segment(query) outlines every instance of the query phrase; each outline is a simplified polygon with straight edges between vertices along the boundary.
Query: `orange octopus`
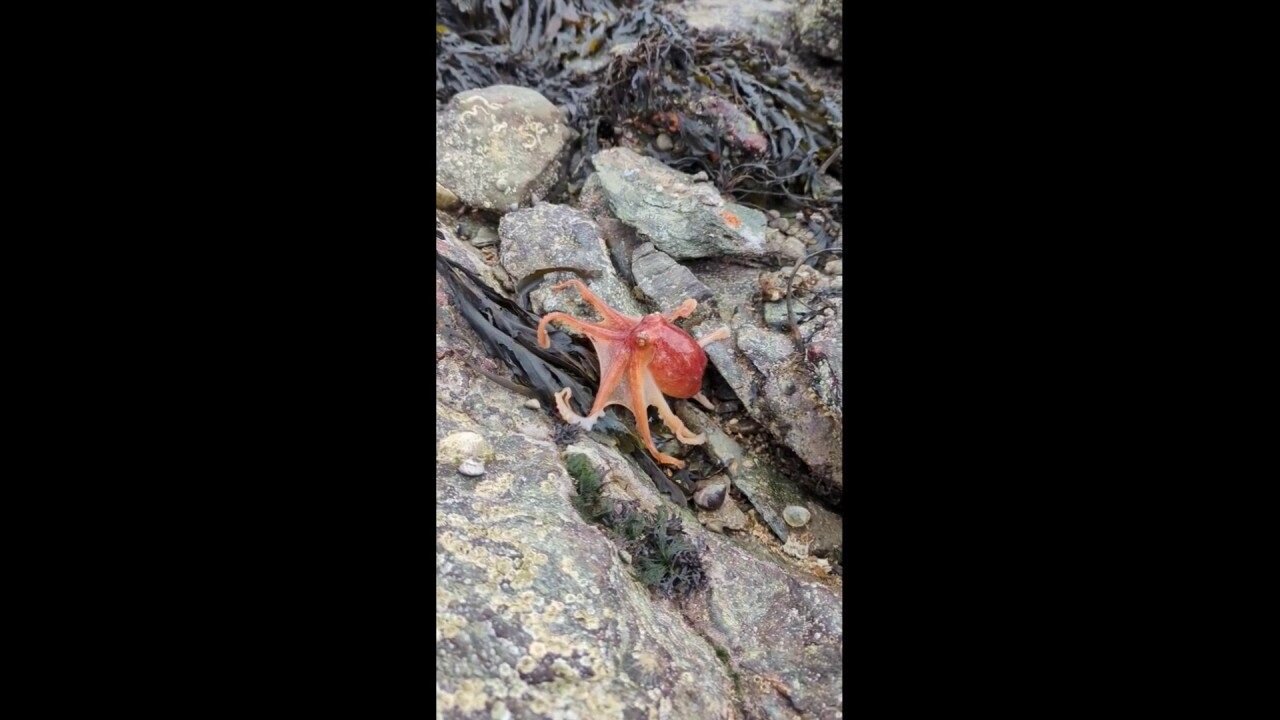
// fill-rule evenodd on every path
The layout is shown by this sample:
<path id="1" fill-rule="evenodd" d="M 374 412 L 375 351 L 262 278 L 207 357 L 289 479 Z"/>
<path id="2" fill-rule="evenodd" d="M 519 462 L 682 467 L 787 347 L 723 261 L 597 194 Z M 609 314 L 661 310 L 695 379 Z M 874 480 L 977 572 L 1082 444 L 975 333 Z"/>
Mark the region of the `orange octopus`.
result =
<path id="1" fill-rule="evenodd" d="M 575 287 L 583 298 L 603 316 L 603 323 L 592 324 L 562 312 L 551 312 L 541 318 L 537 330 L 538 344 L 545 349 L 550 344 L 546 329 L 548 323 L 557 322 L 585 334 L 595 347 L 599 359 L 601 380 L 592 409 L 587 417 L 578 416 L 569 405 L 570 391 L 567 387 L 555 395 L 558 410 L 565 421 L 590 430 L 609 405 L 620 405 L 630 408 L 636 419 L 636 424 L 647 451 L 659 462 L 682 469 L 682 461 L 659 451 L 654 444 L 648 423 L 647 407 L 655 406 L 664 423 L 682 443 L 694 445 L 705 443 L 705 435 L 692 433 L 668 406 L 664 394 L 683 399 L 695 398 L 707 404 L 699 391 L 708 358 L 703 349 L 709 343 L 730 337 L 728 328 L 722 328 L 698 340 L 674 324 L 674 320 L 691 316 L 698 302 L 690 297 L 669 313 L 653 313 L 640 318 L 622 314 L 610 307 L 578 279 L 556 284 L 552 290 Z"/>

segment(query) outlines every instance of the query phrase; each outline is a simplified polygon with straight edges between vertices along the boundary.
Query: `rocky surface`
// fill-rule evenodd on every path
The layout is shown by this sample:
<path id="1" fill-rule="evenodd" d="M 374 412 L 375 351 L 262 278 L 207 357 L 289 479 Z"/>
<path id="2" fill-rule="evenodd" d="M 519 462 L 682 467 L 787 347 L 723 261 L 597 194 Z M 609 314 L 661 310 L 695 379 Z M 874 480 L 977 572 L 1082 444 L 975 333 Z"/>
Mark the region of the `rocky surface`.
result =
<path id="1" fill-rule="evenodd" d="M 450 196 L 470 207 L 503 213 L 529 203 L 532 196 L 546 198 L 564 179 L 569 140 L 573 137 L 559 109 L 536 91 L 513 86 L 497 85 L 456 94 L 437 115 L 436 162 L 437 199 L 449 200 Z"/>
<path id="2" fill-rule="evenodd" d="M 443 449 L 437 459 L 437 578 L 436 693 L 438 718 L 842 718 L 842 593 L 840 579 L 813 572 L 775 549 L 763 550 L 752 537 L 713 534 L 691 520 L 684 525 L 699 546 L 709 587 L 680 603 L 661 599 L 647 589 L 605 531 L 581 518 L 573 506 L 574 484 L 563 466 L 566 452 L 583 453 L 604 478 L 608 496 L 689 515 L 658 496 L 649 480 L 615 449 L 591 434 L 562 450 L 553 440 L 556 420 L 543 411 L 526 408 L 524 398 L 479 376 L 475 368 L 487 366 L 478 340 L 457 312 L 437 273 L 437 441 Z M 456 472 L 458 460 L 485 457 L 485 474 L 473 478 Z"/>
<path id="3" fill-rule="evenodd" d="M 796 42 L 801 49 L 838 62 L 842 60 L 842 0 L 797 0 L 794 16 Z"/>
<path id="4" fill-rule="evenodd" d="M 677 305 L 687 297 L 703 302 L 713 297 L 711 290 L 696 278 L 693 273 L 650 243 L 645 243 L 634 251 L 631 261 L 631 269 L 635 282 L 648 299 L 656 305 L 664 307 Z"/>
<path id="5" fill-rule="evenodd" d="M 555 267 L 575 267 L 594 272 L 598 275 L 585 281 L 591 290 L 606 300 L 610 306 L 625 314 L 636 316 L 644 314 L 627 285 L 615 271 L 598 225 L 581 211 L 562 205 L 540 203 L 534 207 L 509 213 L 503 217 L 498 229 L 501 264 L 516 281 L 538 270 Z M 547 281 L 529 295 L 535 311 L 541 313 L 560 311 L 586 318 L 598 317 L 574 290 L 551 291 L 550 287 L 556 283 Z M 566 273 L 554 275 L 554 279 L 566 279 L 575 276 Z"/>
<path id="6" fill-rule="evenodd" d="M 671 169 L 654 159 L 642 156 L 623 148 L 610 148 L 591 157 L 596 173 L 586 181 L 588 185 L 595 184 L 602 193 L 612 214 L 662 251 L 677 259 L 723 256 L 759 256 L 765 253 L 765 216 L 761 212 L 724 200 L 712 184 L 695 180 L 692 176 Z"/>
<path id="7" fill-rule="evenodd" d="M 815 373 L 809 353 L 784 329 L 770 328 L 754 298 L 762 292 L 766 300 L 785 298 L 785 283 L 776 279 L 791 272 L 790 268 L 771 274 L 721 261 L 706 261 L 693 269 L 698 278 L 710 287 L 718 301 L 722 318 L 727 315 L 733 332 L 733 342 L 712 344 L 704 348 L 710 361 L 739 398 L 750 416 L 769 430 L 776 440 L 792 450 L 811 470 L 838 490 L 842 489 L 843 433 L 837 387 L 828 381 L 825 396 L 819 390 L 828 369 Z M 833 307 L 831 316 L 820 313 L 802 327 L 802 337 L 820 329 L 809 323 L 833 326 L 822 339 L 826 367 L 842 363 L 842 342 L 835 338 L 840 332 L 840 299 L 836 297 L 826 299 Z M 831 280 L 802 265 L 807 281 L 797 280 L 792 292 L 811 299 L 804 305 L 812 310 L 814 292 L 829 289 Z M 785 318 L 785 306 L 773 311 L 773 320 Z"/>

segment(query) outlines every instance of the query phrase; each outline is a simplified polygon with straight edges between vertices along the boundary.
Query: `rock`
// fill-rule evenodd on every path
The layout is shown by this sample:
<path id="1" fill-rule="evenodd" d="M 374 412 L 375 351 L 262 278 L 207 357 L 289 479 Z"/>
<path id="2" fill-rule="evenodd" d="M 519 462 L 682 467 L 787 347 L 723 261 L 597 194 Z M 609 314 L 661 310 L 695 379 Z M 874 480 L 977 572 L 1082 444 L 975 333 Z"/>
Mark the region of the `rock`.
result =
<path id="1" fill-rule="evenodd" d="M 778 302 L 772 302 L 763 304 L 764 321 L 767 326 L 776 329 L 784 329 L 789 327 L 789 322 L 785 300 Z M 810 307 L 803 302 L 792 299 L 792 312 L 797 323 L 808 317 L 812 311 Z"/>
<path id="2" fill-rule="evenodd" d="M 484 437 L 474 432 L 459 432 L 446 437 L 437 444 L 437 462 L 449 465 L 455 465 L 458 472 L 467 476 L 476 476 L 483 475 L 485 471 L 484 460 L 491 460 L 494 456 L 494 450 Z"/>
<path id="3" fill-rule="evenodd" d="M 444 299 L 436 346 L 446 352 L 436 364 L 437 440 L 465 432 L 487 437 L 495 452 L 482 480 L 459 476 L 452 465 L 437 460 L 435 681 L 438 718 L 610 718 L 837 717 L 842 705 L 842 591 L 840 578 L 809 573 L 794 561 L 749 545 L 754 539 L 715 535 L 689 517 L 684 529 L 701 549 L 708 587 L 680 606 L 652 595 L 609 535 L 580 516 L 574 506 L 575 487 L 550 436 L 555 419 L 522 411 L 524 398 L 478 375 L 486 357 L 449 298 Z M 603 470 L 604 492 L 640 497 L 687 518 L 689 513 L 662 500 L 648 478 L 612 448 L 586 436 L 568 450 L 583 451 Z"/>
<path id="4" fill-rule="evenodd" d="M 709 530 L 713 532 L 722 533 L 726 530 L 741 530 L 745 528 L 747 523 L 747 516 L 739 507 L 732 497 L 726 497 L 725 501 L 716 510 L 699 510 L 697 516 L 700 523 Z"/>
<path id="5" fill-rule="evenodd" d="M 824 264 L 824 272 L 829 275 L 838 276 L 842 274 L 842 260 L 834 260 Z"/>
<path id="6" fill-rule="evenodd" d="M 771 2 L 767 0 L 692 0 L 669 6 L 675 13 L 682 16 L 691 27 L 703 31 L 721 30 L 726 32 L 746 34 L 756 40 L 774 46 L 782 46 L 787 42 L 792 31 L 791 24 L 792 9 L 789 3 Z M 726 66 L 734 61 L 728 59 Z"/>
<path id="7" fill-rule="evenodd" d="M 701 303 L 713 297 L 710 289 L 698 280 L 691 271 L 676 262 L 670 256 L 654 247 L 653 243 L 646 242 L 633 252 L 630 267 L 636 284 L 653 303 L 663 311 L 671 310 L 686 298 L 693 298 Z"/>
<path id="8" fill-rule="evenodd" d="M 757 303 L 760 292 L 768 299 L 781 300 L 791 268 L 759 276 L 758 271 L 721 261 L 708 261 L 698 264 L 696 276 L 712 290 L 721 309 L 734 312 L 730 324 L 734 334 L 734 341 L 709 344 L 705 349 L 708 359 L 736 394 L 751 418 L 765 427 L 778 443 L 791 449 L 819 482 L 809 489 L 836 497 L 842 493 L 843 429 L 838 404 L 840 381 L 835 359 L 843 354 L 838 309 L 836 322 L 830 322 L 815 334 L 804 352 L 789 332 L 769 328 Z M 831 279 L 806 266 L 800 266 L 793 291 L 793 301 L 809 296 Z M 817 352 L 830 352 L 833 359 L 813 373 L 809 367 L 815 339 L 822 342 Z M 766 308 L 769 320 L 785 322 L 785 307 Z M 841 302 L 839 296 L 825 299 L 838 308 Z"/>
<path id="9" fill-rule="evenodd" d="M 728 473 L 733 484 L 748 500 L 764 522 L 782 542 L 788 542 L 794 530 L 784 519 L 786 507 L 803 503 L 811 509 L 811 521 L 805 532 L 806 544 L 816 553 L 824 555 L 843 552 L 843 524 L 840 517 L 823 506 L 809 501 L 801 487 L 777 471 L 767 459 L 745 449 L 713 423 L 702 411 L 686 403 L 679 406 L 676 412 L 685 422 L 692 424 L 701 423 L 707 438 L 707 450 L 718 460 L 728 465 Z M 705 513 L 699 513 L 699 521 L 707 521 Z M 713 523 L 704 522 L 709 529 L 715 529 Z M 732 502 L 731 496 L 725 505 Z"/>
<path id="10" fill-rule="evenodd" d="M 513 86 L 498 85 L 456 94 L 437 116 L 436 154 L 437 183 L 455 195 L 465 205 L 501 213 L 527 202 L 532 193 L 544 198 L 563 180 L 571 131 L 566 125 L 557 107 L 535 91 Z"/>
<path id="11" fill-rule="evenodd" d="M 797 45 L 802 49 L 828 59 L 840 62 L 842 58 L 841 34 L 842 28 L 842 0 L 797 0 L 794 15 L 794 24 Z"/>
<path id="12" fill-rule="evenodd" d="M 781 231 L 786 232 L 791 225 L 789 220 L 785 218 L 780 218 L 775 221 L 776 224 L 772 224 L 775 228 Z"/>
<path id="13" fill-rule="evenodd" d="M 590 288 L 616 310 L 628 315 L 644 315 L 643 311 L 614 269 L 598 226 L 583 213 L 567 206 L 542 203 L 534 207 L 503 215 L 499 225 L 500 263 L 516 282 L 535 271 L 552 267 L 574 267 L 597 272 L 598 276 L 585 281 Z M 594 310 L 584 303 L 577 292 L 570 289 L 559 291 L 549 290 L 558 276 L 550 276 L 541 287 L 529 294 L 535 310 L 542 313 L 558 310 L 586 318 L 598 318 Z M 564 278 L 574 277 L 565 273 Z"/>
<path id="14" fill-rule="evenodd" d="M 536 410 L 542 409 L 539 402 L 536 398 L 530 398 L 524 402 L 524 407 Z"/>
<path id="15" fill-rule="evenodd" d="M 803 506 L 793 505 L 789 505 L 783 511 L 783 517 L 785 521 L 789 526 L 797 528 L 802 527 L 808 523 L 811 517 L 810 511 Z"/>
<path id="16" fill-rule="evenodd" d="M 765 252 L 764 230 L 765 217 L 761 212 L 724 200 L 710 183 L 694 181 L 690 176 L 671 169 L 651 158 L 644 157 L 624 148 L 610 148 L 592 157 L 599 187 L 613 215 L 677 260 L 718 256 L 759 256 Z"/>
<path id="17" fill-rule="evenodd" d="M 436 184 L 436 205 L 438 210 L 451 210 L 457 208 L 460 204 L 459 200 L 456 195 L 438 182 Z"/>
<path id="18" fill-rule="evenodd" d="M 670 136 L 665 133 L 660 133 L 655 140 L 655 145 L 658 150 L 665 152 L 669 151 L 675 146 Z"/>
<path id="19" fill-rule="evenodd" d="M 728 495 L 727 483 L 723 481 L 708 481 L 695 490 L 693 498 L 698 507 L 708 510 L 717 510 L 723 505 Z"/>
<path id="20" fill-rule="evenodd" d="M 775 255 L 793 261 L 802 258 L 806 253 L 806 247 L 803 241 L 795 237 L 782 234 L 776 231 L 771 235 L 766 235 L 766 250 L 768 254 Z"/>
<path id="21" fill-rule="evenodd" d="M 486 226 L 482 226 L 476 230 L 474 235 L 469 241 L 472 246 L 477 247 L 484 247 L 497 244 L 499 239 L 497 233 L 493 228 Z"/>

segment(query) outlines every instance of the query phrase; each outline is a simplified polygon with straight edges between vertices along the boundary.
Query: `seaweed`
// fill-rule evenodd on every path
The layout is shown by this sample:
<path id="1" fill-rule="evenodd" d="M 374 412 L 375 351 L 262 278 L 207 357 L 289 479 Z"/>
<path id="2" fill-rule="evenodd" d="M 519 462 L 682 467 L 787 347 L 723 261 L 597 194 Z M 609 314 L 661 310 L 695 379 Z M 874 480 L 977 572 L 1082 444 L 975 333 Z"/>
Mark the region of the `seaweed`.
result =
<path id="1" fill-rule="evenodd" d="M 635 560 L 635 569 L 640 582 L 662 596 L 679 600 L 687 598 L 708 585 L 701 559 L 701 547 L 684 531 L 681 519 L 661 507 L 655 515 L 642 512 L 636 502 L 606 499 L 601 493 L 602 479 L 587 457 L 579 452 L 565 457 L 566 470 L 575 482 L 577 494 L 573 502 L 580 515 L 587 521 L 602 525 L 612 533 Z"/>
<path id="2" fill-rule="evenodd" d="M 826 207 L 839 217 L 843 197 L 823 195 L 822 174 L 839 176 L 842 121 L 837 105 L 806 83 L 774 49 L 741 35 L 696 31 L 654 0 L 438 0 L 437 104 L 462 91 L 504 82 L 535 89 L 566 111 L 571 126 L 580 133 L 569 161 L 573 189 L 579 187 L 591 169 L 586 160 L 607 145 L 627 142 L 671 166 L 691 174 L 700 171 L 739 202 L 760 207 Z M 677 140 L 668 151 L 642 141 L 662 132 Z"/>

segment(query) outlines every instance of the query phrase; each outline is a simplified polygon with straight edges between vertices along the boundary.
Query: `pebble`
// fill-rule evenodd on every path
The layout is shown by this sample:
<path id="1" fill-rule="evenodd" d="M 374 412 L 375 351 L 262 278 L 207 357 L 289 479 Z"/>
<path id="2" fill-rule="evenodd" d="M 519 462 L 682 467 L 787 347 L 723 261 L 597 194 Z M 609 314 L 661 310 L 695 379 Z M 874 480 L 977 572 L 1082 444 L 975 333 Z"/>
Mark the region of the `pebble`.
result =
<path id="1" fill-rule="evenodd" d="M 778 210 L 774 209 L 768 211 L 769 218 L 776 219 L 781 218 L 781 214 Z"/>
<path id="2" fill-rule="evenodd" d="M 523 403 L 524 407 L 532 409 L 537 410 L 541 408 L 540 403 L 536 398 L 530 398 Z"/>
<path id="3" fill-rule="evenodd" d="M 485 467 L 483 462 L 477 458 L 472 457 L 464 459 L 457 469 L 459 473 L 466 476 L 478 476 L 483 475 L 485 471 Z"/>
<path id="4" fill-rule="evenodd" d="M 824 264 L 824 272 L 829 275 L 836 276 L 842 275 L 842 260 L 834 260 Z"/>
<path id="5" fill-rule="evenodd" d="M 785 218 L 780 218 L 776 221 L 778 223 L 776 227 L 780 230 L 789 234 L 795 234 L 788 231 L 795 226 L 793 226 L 790 221 Z"/>
<path id="6" fill-rule="evenodd" d="M 477 230 L 469 242 L 475 247 L 485 247 L 498 244 L 499 240 L 498 234 L 494 229 L 487 226 L 482 226 Z"/>
<path id="7" fill-rule="evenodd" d="M 802 506 L 792 505 L 786 507 L 783 511 L 783 517 L 785 522 L 792 527 L 802 527 L 808 523 L 811 517 L 811 512 Z"/>
<path id="8" fill-rule="evenodd" d="M 703 509 L 711 510 L 715 510 L 719 508 L 724 504 L 727 493 L 727 486 L 721 482 L 712 482 L 695 491 L 693 496 L 696 504 Z"/>
<path id="9" fill-rule="evenodd" d="M 674 145 L 670 136 L 665 133 L 660 133 L 655 140 L 656 147 L 661 151 L 670 151 Z"/>

